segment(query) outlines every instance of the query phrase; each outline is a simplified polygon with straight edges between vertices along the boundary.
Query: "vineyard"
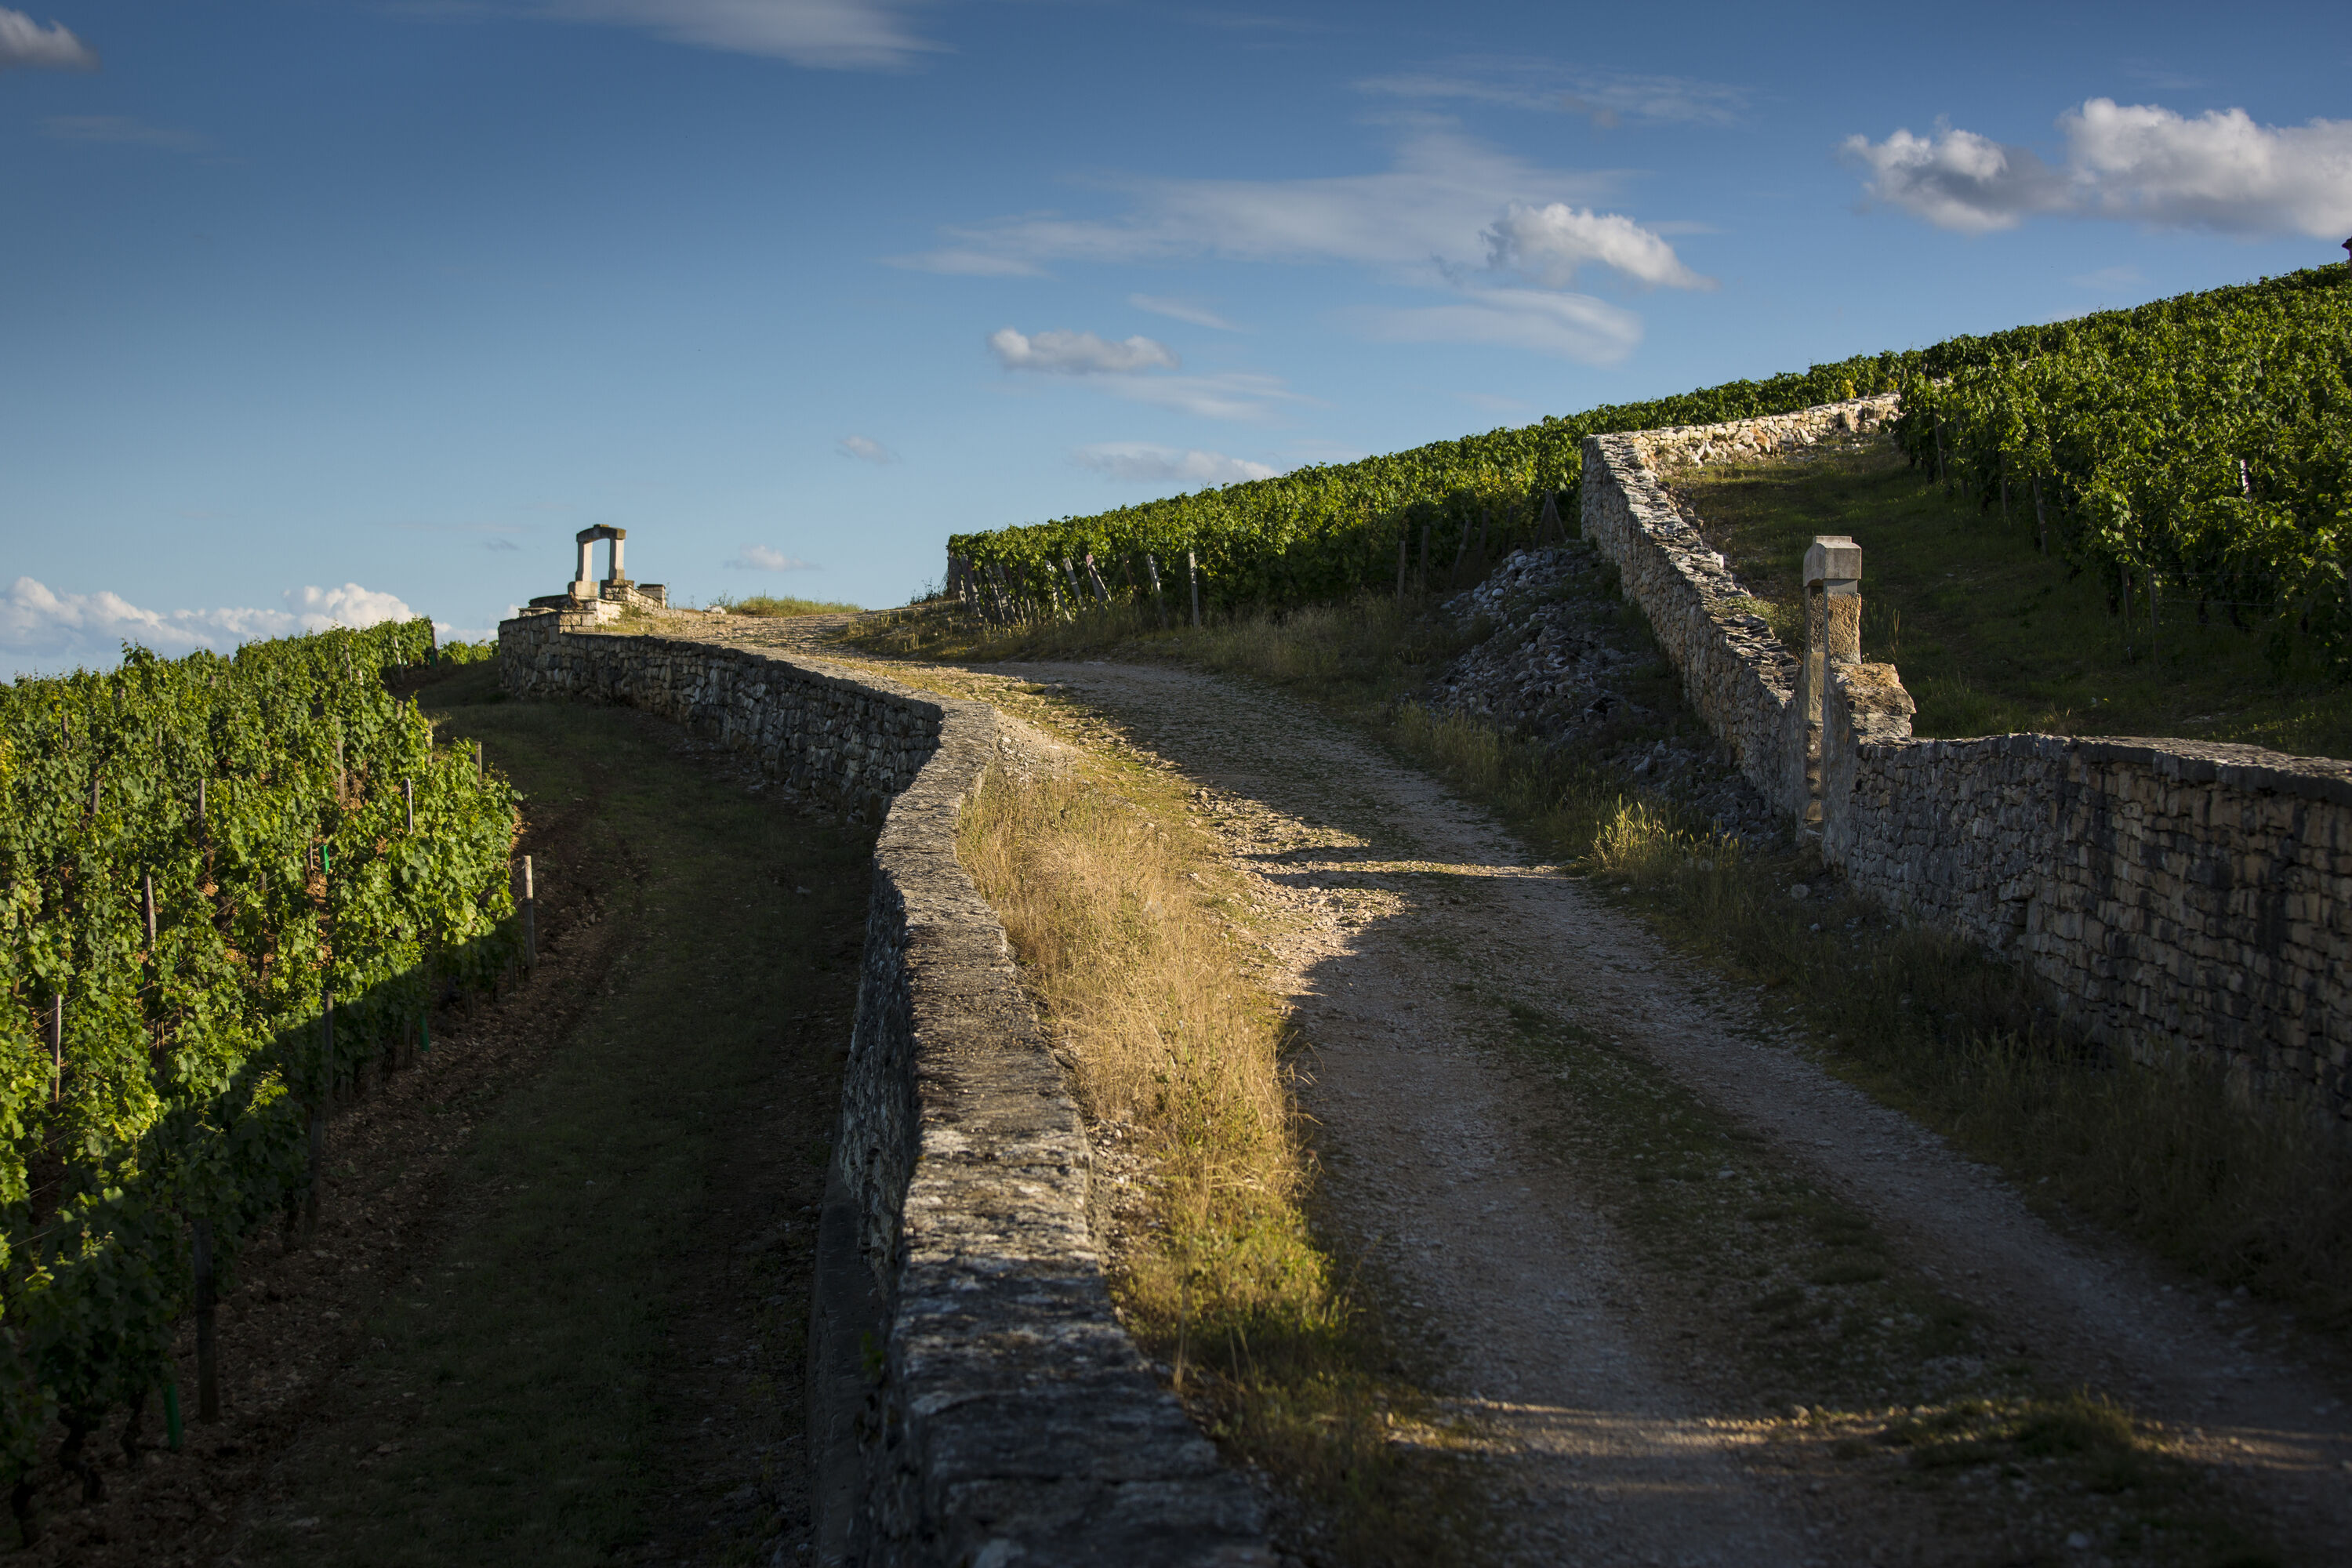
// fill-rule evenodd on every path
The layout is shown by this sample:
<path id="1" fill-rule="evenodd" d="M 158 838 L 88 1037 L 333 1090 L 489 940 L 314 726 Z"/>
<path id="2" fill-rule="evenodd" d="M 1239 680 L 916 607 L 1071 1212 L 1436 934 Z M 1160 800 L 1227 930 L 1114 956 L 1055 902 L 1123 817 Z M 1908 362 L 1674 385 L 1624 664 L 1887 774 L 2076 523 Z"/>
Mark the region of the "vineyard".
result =
<path id="1" fill-rule="evenodd" d="M 2313 637 L 2340 655 L 2352 640 L 2345 551 L 2352 519 L 2351 273 L 2334 267 L 2063 321 L 1845 361 L 1643 403 L 1604 405 L 1570 416 L 1080 517 L 951 537 L 948 591 L 976 615 L 1000 625 L 1060 616 L 1123 600 L 1171 619 L 1190 616 L 1195 593 L 1206 611 L 1329 602 L 1362 591 L 1442 590 L 1480 579 L 1493 557 L 1557 534 L 1580 479 L 1580 441 L 1589 435 L 1766 416 L 1873 392 L 1905 395 L 1898 437 L 1913 458 L 2012 519 L 2026 518 L 2051 549 L 2108 577 L 2121 595 L 2155 583 L 2269 623 L 2280 638 Z"/>
<path id="2" fill-rule="evenodd" d="M 126 1406 L 130 1444 L 157 1394 L 174 1438 L 181 1415 L 170 1353 L 178 1325 L 195 1319 L 203 1415 L 214 1403 L 210 1312 L 249 1239 L 274 1219 L 296 1230 L 317 1223 L 317 1184 L 335 1098 L 431 1048 L 429 1008 L 450 994 L 493 984 L 520 953 L 509 868 L 518 796 L 471 752 L 436 747 L 430 723 L 383 679 L 436 657 L 427 621 L 247 645 L 231 658 L 201 653 L 170 662 L 133 647 L 118 670 L 0 686 L 0 963 L 9 1005 L 0 1021 L 0 1199 L 6 1230 L 0 1268 L 0 1467 L 26 1533 L 32 1475 L 53 1422 L 65 1433 L 57 1459 L 94 1497 L 101 1484 L 83 1448 L 91 1431 Z"/>

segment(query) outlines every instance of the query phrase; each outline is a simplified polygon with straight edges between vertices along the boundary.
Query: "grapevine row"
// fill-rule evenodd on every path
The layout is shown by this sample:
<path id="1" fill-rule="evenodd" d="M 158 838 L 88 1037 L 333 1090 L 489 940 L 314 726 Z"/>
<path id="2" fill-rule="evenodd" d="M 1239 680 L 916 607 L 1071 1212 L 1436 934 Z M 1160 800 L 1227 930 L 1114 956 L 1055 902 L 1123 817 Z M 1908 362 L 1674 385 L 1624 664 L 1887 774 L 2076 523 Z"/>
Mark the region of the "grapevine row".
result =
<path id="1" fill-rule="evenodd" d="M 224 1283 L 257 1226 L 315 1201 L 316 1148 L 335 1089 L 370 1064 L 415 1050 L 436 999 L 490 982 L 513 958 L 509 868 L 519 797 L 471 754 L 439 747 L 416 704 L 392 697 L 383 675 L 434 657 L 427 621 L 272 641 L 169 661 L 129 647 L 119 670 L 0 686 L 0 1470 L 25 1521 L 38 1447 L 53 1420 L 65 1427 L 64 1465 L 97 1489 L 81 1442 L 112 1411 L 171 1388 L 171 1335 L 196 1301 L 198 1248 Z"/>
<path id="2" fill-rule="evenodd" d="M 1330 601 L 1409 581 L 1437 589 L 1479 558 L 1542 538 L 1555 509 L 1573 505 L 1585 436 L 1783 414 L 1862 394 L 1900 391 L 1906 412 L 1898 434 L 1913 455 L 1969 479 L 1990 507 L 2006 479 L 2013 513 L 2041 487 L 2036 525 L 2054 547 L 2125 582 L 2132 574 L 2257 607 L 2341 652 L 2352 639 L 2352 602 L 2347 596 L 2346 367 L 2352 342 L 2352 274 L 2332 267 L 2083 318 L 1845 361 L 1643 403 L 1616 405 L 1343 465 L 1321 466 L 1087 516 L 957 535 L 949 540 L 949 590 L 984 617 L 1018 620 L 1056 616 L 1089 602 L 1152 602 L 1154 576 L 1192 564 L 1210 611 Z M 1184 605 L 1190 580 L 1161 595 Z"/>

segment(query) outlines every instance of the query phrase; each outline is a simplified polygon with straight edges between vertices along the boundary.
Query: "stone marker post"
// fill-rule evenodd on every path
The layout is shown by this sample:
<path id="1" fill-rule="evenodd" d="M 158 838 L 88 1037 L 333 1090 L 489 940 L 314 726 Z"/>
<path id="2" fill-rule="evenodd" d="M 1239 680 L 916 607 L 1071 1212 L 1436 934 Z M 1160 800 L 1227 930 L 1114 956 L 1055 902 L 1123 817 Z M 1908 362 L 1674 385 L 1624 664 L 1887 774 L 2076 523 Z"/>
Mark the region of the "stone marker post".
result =
<path id="1" fill-rule="evenodd" d="M 1817 826 L 1822 819 L 1822 731 L 1823 699 L 1832 667 L 1860 662 L 1861 550 L 1849 536 L 1818 536 L 1805 553 L 1803 570 L 1806 598 L 1806 649 L 1800 674 L 1802 731 L 1803 822 Z"/>

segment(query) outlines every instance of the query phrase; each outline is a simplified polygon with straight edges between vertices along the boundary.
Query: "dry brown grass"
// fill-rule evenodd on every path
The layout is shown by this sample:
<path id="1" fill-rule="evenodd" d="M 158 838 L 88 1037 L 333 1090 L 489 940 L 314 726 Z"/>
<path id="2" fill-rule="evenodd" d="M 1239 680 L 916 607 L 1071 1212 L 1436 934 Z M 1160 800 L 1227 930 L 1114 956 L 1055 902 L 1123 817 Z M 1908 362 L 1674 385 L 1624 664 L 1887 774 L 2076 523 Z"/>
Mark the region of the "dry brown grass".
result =
<path id="1" fill-rule="evenodd" d="M 1396 1346 L 1348 1297 L 1337 1266 L 1307 1221 L 1315 1170 L 1283 1056 L 1286 1021 L 1277 1003 L 1244 976 L 1230 922 L 1239 910 L 1235 876 L 1204 830 L 1189 822 L 1179 784 L 1097 757 L 1074 775 L 988 782 L 960 822 L 960 855 L 1005 927 L 1045 1022 L 1073 1058 L 1078 1099 L 1098 1138 L 1139 1156 L 1139 1197 L 1107 1229 L 1112 1289 L 1125 1323 L 1213 1436 L 1237 1456 L 1269 1471 L 1307 1506 L 1317 1561 L 1367 1566 L 1475 1560 L 1476 1524 L 1450 1449 L 1455 1435 L 1422 1392 L 1399 1375 Z M 1422 1445 L 1406 1450 L 1390 1441 L 1399 1429 L 1415 1431 Z"/>
<path id="2" fill-rule="evenodd" d="M 1312 1246 L 1300 1208 L 1308 1169 L 1280 1055 L 1284 1021 L 1275 1003 L 1243 979 L 1215 905 L 1224 889 L 1212 852 L 1172 799 L 1147 807 L 1133 794 L 1153 782 L 1078 774 L 1017 782 L 993 775 L 961 821 L 960 852 L 983 894 L 999 911 L 1050 1028 L 1075 1058 L 1077 1095 L 1091 1121 L 1125 1130 L 1150 1168 L 1150 1219 L 1118 1260 L 1123 1305 L 1150 1322 L 1187 1317 L 1205 1328 L 1272 1320 L 1308 1331 L 1334 1324 L 1340 1310 L 1323 1257 Z"/>

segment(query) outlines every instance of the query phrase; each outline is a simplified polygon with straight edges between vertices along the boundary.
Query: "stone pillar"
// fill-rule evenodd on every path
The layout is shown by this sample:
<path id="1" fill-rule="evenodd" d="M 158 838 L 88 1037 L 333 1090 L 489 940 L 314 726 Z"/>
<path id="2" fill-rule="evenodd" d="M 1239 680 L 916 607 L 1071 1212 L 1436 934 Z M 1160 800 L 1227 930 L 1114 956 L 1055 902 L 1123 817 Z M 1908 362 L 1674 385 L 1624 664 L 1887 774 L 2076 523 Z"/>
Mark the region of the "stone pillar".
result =
<path id="1" fill-rule="evenodd" d="M 584 532 L 576 539 L 576 567 L 568 590 L 570 596 L 576 600 L 594 597 L 592 575 L 593 538 Z"/>
<path id="2" fill-rule="evenodd" d="M 1806 648 L 1800 673 L 1799 699 L 1802 742 L 1801 773 L 1804 784 L 1803 820 L 1809 826 L 1821 824 L 1823 791 L 1822 746 L 1823 696 L 1833 669 L 1860 661 L 1861 550 L 1849 536 L 1818 536 L 1805 553 L 1803 572 L 1806 597 Z"/>
<path id="3" fill-rule="evenodd" d="M 614 530 L 610 542 L 610 566 L 609 580 L 625 584 L 626 578 L 624 568 L 624 536 L 620 530 Z"/>

